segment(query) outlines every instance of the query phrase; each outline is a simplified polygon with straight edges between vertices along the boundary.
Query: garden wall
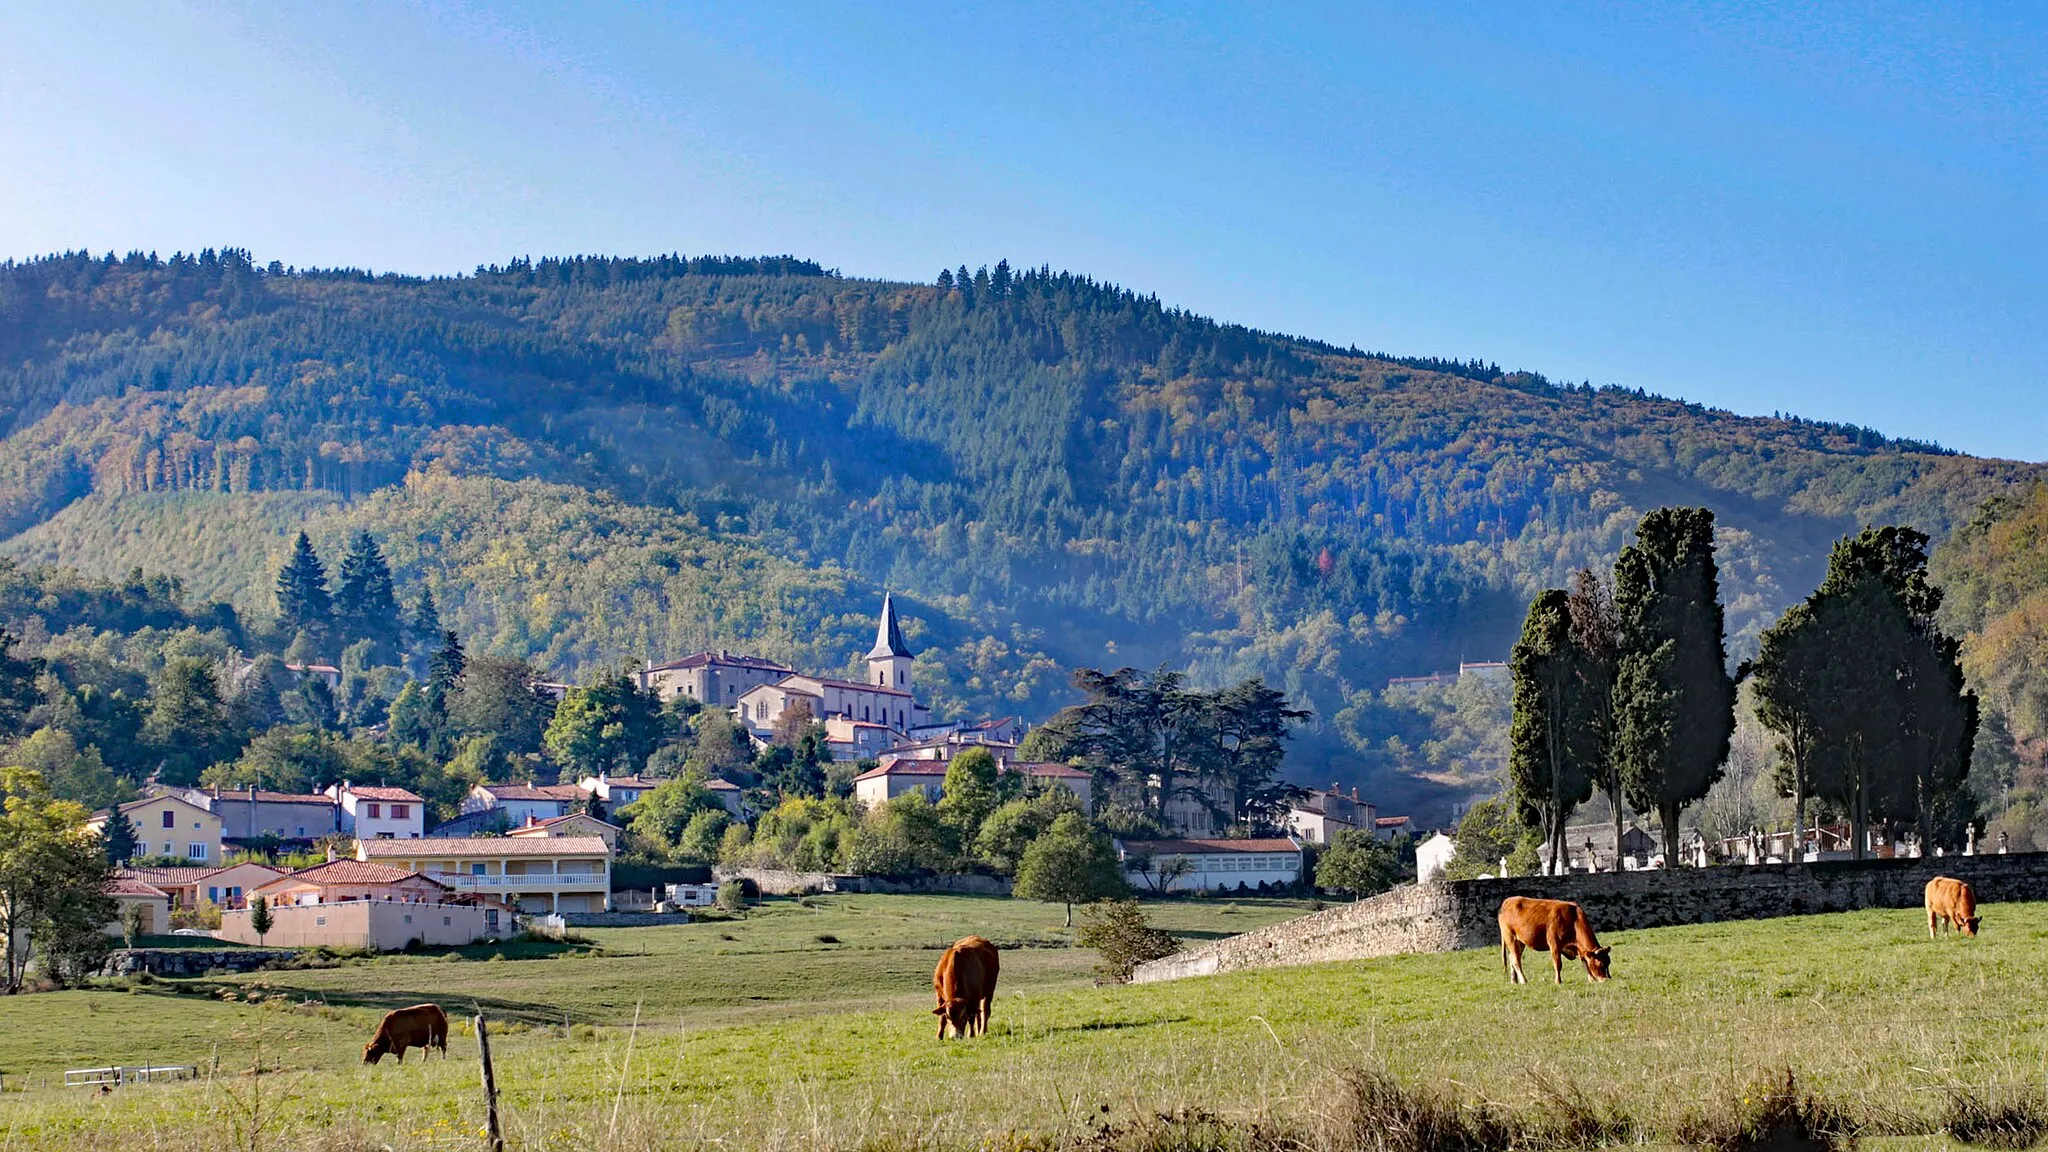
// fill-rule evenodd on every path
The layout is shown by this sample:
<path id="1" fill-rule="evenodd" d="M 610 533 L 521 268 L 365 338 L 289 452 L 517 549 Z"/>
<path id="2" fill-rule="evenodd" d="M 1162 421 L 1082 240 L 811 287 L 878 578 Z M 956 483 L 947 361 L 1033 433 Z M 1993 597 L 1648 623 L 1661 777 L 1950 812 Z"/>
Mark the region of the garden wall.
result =
<path id="1" fill-rule="evenodd" d="M 1511 894 L 1569 900 L 1584 907 L 1597 932 L 1877 908 L 1920 908 L 1926 881 L 1939 874 L 1970 881 L 1981 903 L 2048 900 L 2048 853 L 2021 854 L 1740 866 L 1444 882 L 1399 888 L 1384 894 L 1236 936 L 1141 966 L 1133 980 L 1147 982 L 1238 970 L 1498 945 L 1497 909 Z"/>

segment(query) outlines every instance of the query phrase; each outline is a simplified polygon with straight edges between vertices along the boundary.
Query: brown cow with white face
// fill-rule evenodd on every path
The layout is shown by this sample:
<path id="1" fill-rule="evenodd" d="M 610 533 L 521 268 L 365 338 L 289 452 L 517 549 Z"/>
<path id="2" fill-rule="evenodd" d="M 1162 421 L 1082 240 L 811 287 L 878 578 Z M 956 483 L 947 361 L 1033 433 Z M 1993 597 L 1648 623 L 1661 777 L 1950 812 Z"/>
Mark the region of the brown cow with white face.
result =
<path id="1" fill-rule="evenodd" d="M 961 939 L 945 951 L 935 970 L 933 981 L 937 1002 L 933 1012 L 939 1019 L 937 1039 L 945 1040 L 949 1027 L 962 1038 L 986 1034 L 999 972 L 998 950 L 986 939 L 976 935 Z"/>
<path id="2" fill-rule="evenodd" d="M 1556 983 L 1561 983 L 1565 959 L 1581 959 L 1594 982 L 1605 981 L 1610 977 L 1610 949 L 1599 945 L 1587 917 L 1579 905 L 1565 901 L 1520 897 L 1504 899 L 1498 914 L 1504 968 L 1511 983 L 1528 983 L 1520 961 L 1524 947 L 1551 952 Z"/>
<path id="3" fill-rule="evenodd" d="M 1951 877 L 1937 876 L 1926 885 L 1924 895 L 1930 938 L 1937 938 L 1937 924 L 1951 928 L 1967 936 L 1976 937 L 1981 919 L 1977 914 L 1973 888 L 1966 882 Z"/>

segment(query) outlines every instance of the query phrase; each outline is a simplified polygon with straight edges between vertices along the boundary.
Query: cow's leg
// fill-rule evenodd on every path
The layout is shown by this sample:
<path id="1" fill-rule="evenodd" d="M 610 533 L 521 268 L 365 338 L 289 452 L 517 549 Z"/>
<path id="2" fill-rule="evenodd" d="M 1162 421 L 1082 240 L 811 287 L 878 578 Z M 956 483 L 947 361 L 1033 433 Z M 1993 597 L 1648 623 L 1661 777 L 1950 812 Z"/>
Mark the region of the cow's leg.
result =
<path id="1" fill-rule="evenodd" d="M 1930 939 L 1937 939 L 1937 934 L 1936 927 L 1938 916 L 1934 908 L 1930 906 L 1927 911 L 1928 929 Z"/>
<path id="2" fill-rule="evenodd" d="M 1555 946 L 1557 942 L 1553 941 L 1553 947 L 1550 954 L 1554 972 L 1554 982 L 1560 986 L 1562 982 L 1562 973 L 1565 957 L 1561 946 Z"/>
<path id="3" fill-rule="evenodd" d="M 1510 934 L 1504 946 L 1506 951 L 1509 970 L 1509 977 L 1511 984 L 1525 984 L 1527 980 L 1522 966 L 1523 946 L 1521 941 Z"/>

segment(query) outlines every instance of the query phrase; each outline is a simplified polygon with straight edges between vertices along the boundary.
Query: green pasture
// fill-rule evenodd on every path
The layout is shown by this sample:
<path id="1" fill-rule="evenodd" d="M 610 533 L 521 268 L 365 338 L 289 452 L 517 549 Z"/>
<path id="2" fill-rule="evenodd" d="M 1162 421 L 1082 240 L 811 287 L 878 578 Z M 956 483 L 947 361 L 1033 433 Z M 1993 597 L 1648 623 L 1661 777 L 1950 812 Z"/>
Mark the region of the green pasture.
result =
<path id="1" fill-rule="evenodd" d="M 1982 938 L 1928 941 L 1918 911 L 1868 912 L 1610 934 L 1617 979 L 1594 986 L 1574 967 L 1563 985 L 1508 986 L 1494 949 L 1257 972 L 1136 987 L 1090 987 L 1088 954 L 1056 946 L 1058 917 L 1030 904 L 937 897 L 851 897 L 777 906 L 740 923 L 592 932 L 603 955 L 508 961 L 397 960 L 249 977 L 263 1003 L 253 1007 L 150 989 L 27 996 L 0 1005 L 0 1068 L 58 1067 L 94 1044 L 98 1063 L 132 1058 L 104 1050 L 118 1038 L 169 1057 L 222 1054 L 210 1082 L 124 1090 L 104 1099 L 43 1088 L 0 1098 L 0 1148 L 473 1148 L 480 1116 L 474 1038 L 459 1036 L 451 1060 L 361 1067 L 356 1057 L 377 1007 L 432 998 L 458 1012 L 473 999 L 506 1025 L 493 1039 L 512 1148 L 838 1148 L 1018 1146 L 1016 1134 L 1068 1135 L 1192 1109 L 1238 1120 L 1318 1124 L 1343 1111 L 1343 1072 L 1375 1067 L 1513 1106 L 1568 1090 L 1626 1111 L 1655 1132 L 1675 1129 L 1688 1109 L 1738 1093 L 1761 1071 L 1784 1065 L 1885 1132 L 1923 1143 L 1948 1089 L 2040 1091 L 2048 1074 L 2048 1002 L 2041 989 L 2048 905 L 1988 905 Z M 931 957 L 965 925 L 1012 945 L 988 1038 L 936 1044 L 926 1002 Z M 1299 912 L 1280 903 L 1155 905 L 1156 919 L 1182 932 L 1223 933 Z"/>

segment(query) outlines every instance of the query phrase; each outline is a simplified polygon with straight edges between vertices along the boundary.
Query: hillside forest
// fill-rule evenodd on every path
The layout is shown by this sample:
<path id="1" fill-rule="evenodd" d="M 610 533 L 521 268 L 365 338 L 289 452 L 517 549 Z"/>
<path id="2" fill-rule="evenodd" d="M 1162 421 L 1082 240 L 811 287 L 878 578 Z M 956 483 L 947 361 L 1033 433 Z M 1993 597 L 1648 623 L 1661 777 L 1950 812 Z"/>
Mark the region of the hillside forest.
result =
<path id="1" fill-rule="evenodd" d="M 1583 567 L 1610 565 L 1646 511 L 1665 505 L 1713 508 L 1730 663 L 1753 657 L 1764 629 L 1823 578 L 1833 542 L 1871 523 L 1898 524 L 2000 556 L 2042 470 L 1813 420 L 1744 417 L 1617 386 L 1563 383 L 1478 361 L 1384 355 L 1215 322 L 1130 290 L 1049 268 L 951 268 L 924 285 L 862 280 L 793 257 L 521 260 L 449 278 L 285 268 L 231 248 L 171 257 L 72 254 L 0 264 L 0 549 L 13 558 L 4 610 L 21 658 L 43 659 L 23 735 L 133 776 L 137 742 L 173 730 L 204 666 L 224 708 L 256 677 L 295 739 L 362 743 L 351 755 L 401 756 L 394 738 L 453 632 L 470 677 L 599 685 L 630 664 L 724 646 L 827 672 L 853 670 L 883 590 L 894 590 L 937 717 L 1016 714 L 1037 722 L 1080 700 L 1072 675 L 1085 668 L 1174 668 L 1208 691 L 1261 679 L 1304 711 L 1285 770 L 1298 781 L 1355 783 L 1428 818 L 1499 784 L 1508 701 L 1482 684 L 1395 697 L 1386 680 L 1507 657 L 1531 597 Z M 427 601 L 443 635 L 285 634 L 276 593 L 301 535 L 338 577 L 372 545 L 407 628 Z M 2026 636 L 2027 578 L 1992 586 L 1947 601 L 1993 728 L 2006 724 L 2019 760 L 2042 734 L 2024 686 L 1991 687 Z M 485 713 L 456 677 L 429 711 L 440 728 L 417 755 L 476 771 Z M 328 702 L 301 700 L 264 658 L 332 662 L 369 689 Z M 198 772 L 240 764 L 269 727 Z"/>

